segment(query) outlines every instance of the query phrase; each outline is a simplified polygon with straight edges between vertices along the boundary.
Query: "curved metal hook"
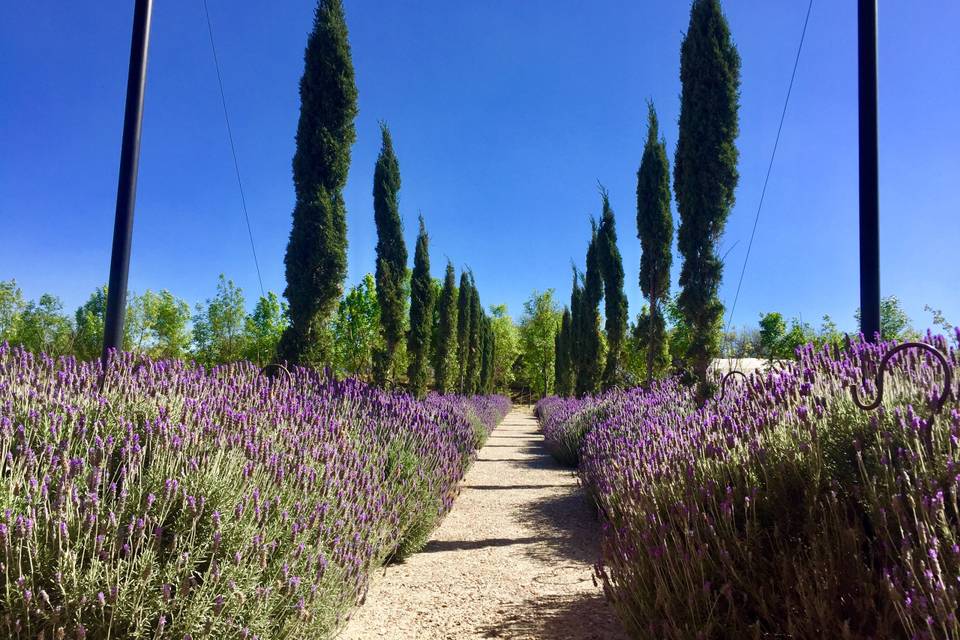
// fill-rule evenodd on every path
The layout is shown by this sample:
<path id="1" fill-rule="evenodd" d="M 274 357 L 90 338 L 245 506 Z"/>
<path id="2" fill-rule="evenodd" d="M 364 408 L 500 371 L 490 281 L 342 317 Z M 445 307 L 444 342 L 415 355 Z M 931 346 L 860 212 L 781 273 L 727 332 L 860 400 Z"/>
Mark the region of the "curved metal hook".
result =
<path id="1" fill-rule="evenodd" d="M 273 370 L 282 371 L 285 375 L 287 380 L 290 381 L 292 379 L 292 375 L 288 369 L 283 364 L 277 363 L 269 363 L 260 368 L 260 375 L 267 375 L 272 378 L 272 376 L 268 374 Z"/>
<path id="2" fill-rule="evenodd" d="M 854 384 L 851 388 L 853 401 L 862 410 L 869 411 L 878 408 L 883 400 L 884 384 L 884 377 L 887 365 L 893 356 L 908 349 L 914 348 L 922 350 L 936 357 L 945 373 L 944 389 L 933 408 L 933 416 L 938 415 L 947 401 L 952 395 L 953 372 L 946 357 L 941 351 L 928 344 L 920 342 L 905 342 L 893 348 L 884 355 L 880 362 L 876 377 L 877 397 L 871 402 L 865 404 L 860 400 L 858 385 Z"/>
<path id="3" fill-rule="evenodd" d="M 726 390 L 726 384 L 730 378 L 736 375 L 740 375 L 745 381 L 748 379 L 746 374 L 741 371 L 737 370 L 733 370 L 724 375 L 722 379 L 720 385 L 720 393 L 719 400 L 723 400 L 725 398 Z"/>

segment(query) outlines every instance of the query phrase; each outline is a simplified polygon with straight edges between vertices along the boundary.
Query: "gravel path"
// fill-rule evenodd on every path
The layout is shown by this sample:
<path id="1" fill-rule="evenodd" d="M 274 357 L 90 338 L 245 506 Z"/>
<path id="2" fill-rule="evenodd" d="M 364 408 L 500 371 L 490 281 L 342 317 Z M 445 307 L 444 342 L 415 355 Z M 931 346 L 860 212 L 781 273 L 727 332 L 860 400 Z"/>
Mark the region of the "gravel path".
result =
<path id="1" fill-rule="evenodd" d="M 385 573 L 375 576 L 366 600 L 339 638 L 346 640 L 436 640 L 484 638 L 583 640 L 621 640 L 627 638 L 592 578 L 592 566 L 597 556 L 598 522 L 571 473 L 558 467 L 547 453 L 535 419 L 528 409 L 514 409 L 491 435 L 465 479 L 460 496 L 423 551 L 402 564 L 387 567 Z"/>

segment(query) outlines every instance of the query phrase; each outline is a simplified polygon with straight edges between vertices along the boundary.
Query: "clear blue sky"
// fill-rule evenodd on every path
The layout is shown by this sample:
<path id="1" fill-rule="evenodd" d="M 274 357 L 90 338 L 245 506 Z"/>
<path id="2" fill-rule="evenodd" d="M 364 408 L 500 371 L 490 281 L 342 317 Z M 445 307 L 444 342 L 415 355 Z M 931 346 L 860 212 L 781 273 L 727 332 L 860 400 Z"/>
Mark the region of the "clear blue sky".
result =
<path id="1" fill-rule="evenodd" d="M 635 212 L 635 178 L 645 135 L 645 99 L 654 99 L 672 160 L 677 134 L 680 42 L 688 20 L 688 2 L 538 0 L 475 2 L 345 0 L 361 104 L 347 197 L 350 283 L 373 269 L 374 233 L 371 188 L 381 118 L 391 126 L 402 172 L 401 204 L 411 255 L 418 210 L 423 212 L 431 234 L 434 275 L 441 275 L 445 256 L 473 268 L 485 303 L 506 302 L 516 318 L 532 289 L 556 288 L 561 300 L 568 300 L 571 257 L 582 265 L 591 214 L 599 214 L 598 180 L 610 189 L 627 276 L 631 318 L 640 310 Z M 0 279 L 16 278 L 28 296 L 53 291 L 70 311 L 107 277 L 133 1 L 67 2 L 5 2 L 0 10 L 0 229 Z M 857 235 L 856 2 L 816 1 L 762 217 L 734 323 L 754 325 L 760 312 L 773 309 L 817 324 L 825 312 L 849 329 L 858 300 Z M 252 301 L 257 288 L 200 0 L 166 0 L 155 5 L 130 286 L 134 290 L 167 288 L 193 303 L 211 295 L 221 271 L 238 282 Z M 923 304 L 940 306 L 954 323 L 960 323 L 956 251 L 960 245 L 956 184 L 960 171 L 960 64 L 960 3 L 944 1 L 880 3 L 881 190 L 883 293 L 899 295 L 917 327 L 930 324 Z M 266 2 L 209 0 L 249 208 L 266 288 L 282 292 L 284 253 L 293 201 L 290 167 L 299 105 L 297 87 L 313 1 Z M 729 252 L 722 297 L 730 302 L 744 256 L 800 33 L 806 2 L 728 0 L 724 5 L 743 60 L 739 188 L 722 247 Z"/>

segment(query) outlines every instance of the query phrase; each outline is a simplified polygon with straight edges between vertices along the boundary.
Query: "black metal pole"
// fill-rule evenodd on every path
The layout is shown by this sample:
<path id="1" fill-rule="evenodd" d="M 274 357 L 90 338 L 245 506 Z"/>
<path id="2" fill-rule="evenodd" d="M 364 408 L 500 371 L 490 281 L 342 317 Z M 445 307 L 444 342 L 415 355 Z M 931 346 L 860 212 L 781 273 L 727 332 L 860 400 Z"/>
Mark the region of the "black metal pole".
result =
<path id="1" fill-rule="evenodd" d="M 127 85 L 124 122 L 109 280 L 102 357 L 103 365 L 105 370 L 110 349 L 120 349 L 122 345 L 128 276 L 130 257 L 140 146 L 142 116 L 143 112 L 152 0 L 136 0 L 135 7 Z"/>
<path id="2" fill-rule="evenodd" d="M 860 288 L 861 329 L 867 341 L 874 341 L 880 330 L 880 284 L 878 142 L 877 34 L 877 0 L 859 0 L 858 6 L 859 110 L 859 196 Z"/>

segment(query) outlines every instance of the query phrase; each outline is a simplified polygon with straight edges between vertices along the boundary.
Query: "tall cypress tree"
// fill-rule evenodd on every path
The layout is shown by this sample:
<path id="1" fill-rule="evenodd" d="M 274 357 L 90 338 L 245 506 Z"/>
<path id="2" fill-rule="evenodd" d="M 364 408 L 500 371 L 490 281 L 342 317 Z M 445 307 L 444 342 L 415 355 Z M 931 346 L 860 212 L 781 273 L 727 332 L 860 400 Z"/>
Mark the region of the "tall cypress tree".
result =
<path id="1" fill-rule="evenodd" d="M 646 358 L 647 382 L 649 386 L 657 369 L 665 365 L 667 347 L 665 321 L 660 310 L 660 304 L 669 297 L 670 279 L 670 269 L 672 262 L 673 222 L 670 209 L 670 176 L 665 140 L 659 137 L 658 121 L 653 102 L 648 102 L 648 134 L 637 176 L 637 230 L 642 252 L 640 266 L 639 283 L 642 292 L 649 302 L 649 316 L 646 323 Z"/>
<path id="2" fill-rule="evenodd" d="M 435 385 L 438 392 L 442 394 L 447 393 L 455 388 L 455 380 L 457 345 L 457 296 L 455 271 L 452 263 L 448 259 L 443 287 L 439 303 L 439 324 L 436 343 L 434 347 L 434 371 Z"/>
<path id="3" fill-rule="evenodd" d="M 694 0 L 691 8 L 690 23 L 681 48 L 681 106 L 678 141 L 675 154 L 674 189 L 679 213 L 678 248 L 683 257 L 680 279 L 681 292 L 677 304 L 691 331 L 691 341 L 686 354 L 700 383 L 702 396 L 707 394 L 707 373 L 711 360 L 719 354 L 723 306 L 719 299 L 718 291 L 722 276 L 722 263 L 716 252 L 716 243 L 721 236 L 734 201 L 734 192 L 738 181 L 736 140 L 738 133 L 740 59 L 718 0 Z"/>
<path id="4" fill-rule="evenodd" d="M 462 393 L 466 393 L 467 377 L 467 370 L 470 342 L 470 335 L 472 304 L 472 291 L 469 273 L 465 270 L 461 274 L 458 297 L 457 338 L 457 390 Z"/>
<path id="5" fill-rule="evenodd" d="M 485 316 L 481 303 L 479 293 L 471 273 L 471 303 L 468 360 L 466 377 L 467 381 L 466 392 L 472 395 L 478 393 L 480 384 L 480 361 L 482 349 L 481 338 L 481 329 Z"/>
<path id="6" fill-rule="evenodd" d="M 581 331 L 579 347 L 580 355 L 577 377 L 577 392 L 580 396 L 598 392 L 601 374 L 600 351 L 601 351 L 599 303 L 603 295 L 603 283 L 600 268 L 598 241 L 598 229 L 596 221 L 591 218 L 591 238 L 586 257 L 586 268 L 581 303 Z"/>
<path id="7" fill-rule="evenodd" d="M 627 299 L 624 290 L 624 270 L 617 242 L 615 219 L 606 190 L 602 190 L 602 213 L 597 242 L 597 255 L 603 282 L 605 309 L 605 327 L 608 347 L 606 362 L 603 374 L 603 388 L 608 389 L 618 384 L 623 347 L 625 342 L 628 317 Z"/>
<path id="8" fill-rule="evenodd" d="M 429 349 L 432 330 L 434 286 L 430 275 L 429 240 L 422 215 L 419 219 L 419 228 L 414 257 L 414 266 L 411 283 L 410 329 L 408 336 L 408 355 L 409 359 L 408 376 L 411 392 L 418 397 L 423 397 L 428 385 L 430 356 Z"/>
<path id="9" fill-rule="evenodd" d="M 573 277 L 570 308 L 571 322 L 568 347 L 570 355 L 569 370 L 568 374 L 569 378 L 567 387 L 568 395 L 573 395 L 577 388 L 577 378 L 581 365 L 582 351 L 581 347 L 582 333 L 582 299 L 583 295 L 582 282 L 582 277 L 575 265 L 572 266 Z"/>
<path id="10" fill-rule="evenodd" d="M 351 146 L 355 140 L 354 120 L 357 113 L 357 94 L 342 0 L 319 0 L 315 10 L 313 29 L 308 38 L 304 56 L 305 64 L 299 87 L 301 106 L 296 138 L 296 151 L 292 162 L 296 201 L 291 231 L 284 260 L 287 285 L 284 294 L 289 304 L 290 325 L 284 332 L 278 348 L 278 357 L 291 363 L 325 365 L 331 362 L 332 354 L 325 327 L 341 296 L 347 267 L 346 248 L 346 213 L 342 193 L 349 167 Z"/>
<path id="11" fill-rule="evenodd" d="M 555 343 L 555 391 L 558 396 L 565 397 L 572 395 L 573 389 L 572 355 L 571 351 L 572 343 L 571 335 L 572 325 L 572 317 L 570 309 L 565 307 L 562 315 L 561 324 Z"/>
<path id="12" fill-rule="evenodd" d="M 407 252 L 403 237 L 403 230 L 399 210 L 400 171 L 389 130 L 385 123 L 381 123 L 382 146 L 375 166 L 373 192 L 375 221 L 377 233 L 375 282 L 380 311 L 381 330 L 385 346 L 375 356 L 374 376 L 378 384 L 385 385 L 389 382 L 397 346 L 403 336 L 403 325 L 405 306 L 404 281 L 406 273 Z"/>
<path id="13" fill-rule="evenodd" d="M 494 352 L 494 337 L 492 327 L 492 321 L 488 316 L 484 316 L 484 319 L 481 332 L 481 343 L 482 347 L 480 369 L 480 379 L 479 392 L 486 394 L 492 393 Z"/>

